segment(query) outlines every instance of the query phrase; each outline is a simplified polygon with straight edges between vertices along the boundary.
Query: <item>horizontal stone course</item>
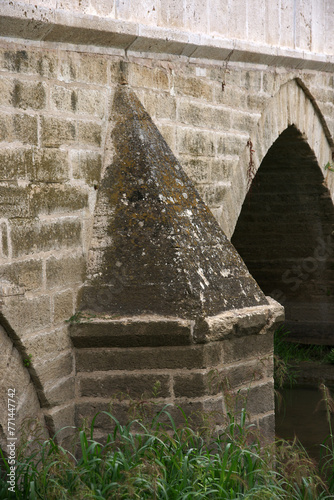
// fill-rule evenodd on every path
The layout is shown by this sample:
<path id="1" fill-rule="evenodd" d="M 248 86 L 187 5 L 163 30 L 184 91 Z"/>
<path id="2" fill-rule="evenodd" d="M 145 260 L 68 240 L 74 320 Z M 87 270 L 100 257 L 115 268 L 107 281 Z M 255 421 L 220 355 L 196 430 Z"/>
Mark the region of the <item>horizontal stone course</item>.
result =
<path id="1" fill-rule="evenodd" d="M 11 241 L 13 256 L 15 257 L 64 248 L 77 247 L 81 244 L 81 224 L 79 220 L 67 219 L 51 221 L 38 222 L 28 219 L 19 219 L 11 221 Z"/>
<path id="2" fill-rule="evenodd" d="M 88 194 L 80 187 L 65 185 L 58 183 L 54 184 L 32 185 L 30 188 L 29 196 L 30 212 L 32 216 L 38 216 L 44 214 L 67 213 L 72 214 L 77 211 L 85 209 L 88 204 Z"/>
<path id="3" fill-rule="evenodd" d="M 185 320 L 144 316 L 144 317 L 123 318 L 111 320 L 95 320 L 94 317 L 88 318 L 89 321 L 81 320 L 79 315 L 77 324 L 74 319 L 70 324 L 69 332 L 74 346 L 78 348 L 98 348 L 102 347 L 109 348 L 155 347 L 162 346 L 178 346 L 187 345 L 192 343 L 192 323 Z"/>
<path id="4" fill-rule="evenodd" d="M 107 397 L 111 398 L 112 396 L 121 397 L 125 395 L 136 398 L 145 397 L 149 397 L 148 394 L 152 394 L 155 384 L 159 383 L 159 393 L 158 397 L 166 397 L 170 396 L 170 379 L 168 375 L 152 374 L 153 375 L 143 374 L 125 374 L 119 375 L 96 375 L 90 377 L 83 375 L 78 378 L 78 383 L 79 395 L 82 397 Z"/>
<path id="5" fill-rule="evenodd" d="M 125 366 L 128 371 L 147 369 L 196 369 L 204 368 L 218 364 L 220 360 L 220 346 L 210 345 L 203 345 L 199 346 L 181 346 L 169 347 L 165 346 L 152 348 L 148 347 L 139 348 L 132 348 L 128 347 L 124 349 L 117 348 L 108 350 L 104 348 L 102 353 L 100 349 L 78 349 L 76 355 L 78 371 L 95 371 L 98 363 L 99 370 L 122 370 Z"/>

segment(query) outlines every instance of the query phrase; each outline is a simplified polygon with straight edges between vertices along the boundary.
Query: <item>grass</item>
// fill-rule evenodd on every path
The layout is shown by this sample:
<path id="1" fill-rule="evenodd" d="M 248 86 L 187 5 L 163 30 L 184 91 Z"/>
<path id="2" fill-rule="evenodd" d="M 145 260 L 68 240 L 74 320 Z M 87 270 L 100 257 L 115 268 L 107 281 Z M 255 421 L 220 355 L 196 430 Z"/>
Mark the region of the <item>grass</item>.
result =
<path id="1" fill-rule="evenodd" d="M 264 440 L 249 421 L 245 407 L 237 412 L 237 401 L 229 401 L 231 394 L 224 395 L 229 410 L 224 417 L 224 431 L 217 432 L 211 415 L 203 415 L 203 428 L 193 427 L 181 409 L 183 423 L 177 427 L 169 404 L 158 411 L 157 404 L 148 399 L 132 402 L 129 408 L 129 421 L 124 425 L 113 415 L 112 410 L 95 415 L 90 426 L 75 430 L 72 452 L 62 447 L 57 441 L 57 436 L 45 440 L 36 430 L 33 438 L 28 437 L 31 433 L 22 434 L 22 447 L 18 449 L 15 494 L 8 491 L 7 476 L 9 469 L 8 463 L 1 450 L 0 500 L 83 500 L 87 499 L 108 500 L 215 500 L 224 499 L 275 500 L 334 499 L 334 436 L 330 418 L 334 412 L 334 402 L 327 388 L 322 384 L 321 389 L 326 406 L 328 425 L 328 437 L 322 446 L 322 456 L 319 464 L 310 458 L 302 446 L 295 441 L 291 443 L 282 440 L 264 445 Z M 277 384 L 293 378 L 293 374 L 289 373 L 290 363 L 296 360 L 315 359 L 323 361 L 331 350 L 325 353 L 322 347 L 306 348 L 287 342 L 285 333 L 281 331 L 275 334 L 275 370 Z M 110 432 L 105 440 L 97 440 L 96 433 L 99 419 L 107 416 L 110 421 Z"/>
<path id="2" fill-rule="evenodd" d="M 136 418 L 123 425 L 109 412 L 101 412 L 110 418 L 112 430 L 104 443 L 93 437 L 99 414 L 95 416 L 89 428 L 79 429 L 76 435 L 76 453 L 71 453 L 58 444 L 55 439 L 41 440 L 37 436 L 20 452 L 16 473 L 17 481 L 16 492 L 8 494 L 6 479 L 8 468 L 6 460 L 2 455 L 3 472 L 0 481 L 0 499 L 49 500 L 73 499 L 124 500 L 166 499 L 170 500 L 231 499 L 328 499 L 334 496 L 334 474 L 333 435 L 330 427 L 329 438 L 324 447 L 326 467 L 319 470 L 300 445 L 281 441 L 275 444 L 264 445 L 247 418 L 246 408 L 242 409 L 237 416 L 231 412 L 227 413 L 225 431 L 218 434 L 191 428 L 185 414 L 182 426 L 176 427 L 168 405 L 150 419 Z M 324 392 L 329 414 L 334 409 L 334 405 L 329 393 Z"/>

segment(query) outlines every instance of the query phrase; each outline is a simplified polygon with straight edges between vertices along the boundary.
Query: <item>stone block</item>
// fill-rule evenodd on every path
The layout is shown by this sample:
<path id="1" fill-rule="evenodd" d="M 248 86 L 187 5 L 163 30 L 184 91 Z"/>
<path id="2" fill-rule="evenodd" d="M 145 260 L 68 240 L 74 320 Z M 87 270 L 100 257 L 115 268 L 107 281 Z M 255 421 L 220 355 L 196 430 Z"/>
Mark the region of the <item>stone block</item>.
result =
<path id="1" fill-rule="evenodd" d="M 54 50 L 49 52 L 38 50 L 15 50 L 3 49 L 3 62 L 2 67 L 6 70 L 17 73 L 28 74 L 34 74 L 49 78 L 55 77 L 57 72 L 58 56 Z"/>
<path id="2" fill-rule="evenodd" d="M 185 6 L 184 19 L 184 25 L 187 30 L 197 32 L 203 33 L 207 33 L 208 25 L 208 12 L 207 5 L 200 0 L 194 0 L 190 2 L 186 2 Z"/>
<path id="3" fill-rule="evenodd" d="M 29 81 L 23 81 L 15 80 L 12 92 L 12 104 L 15 108 L 39 110 L 44 109 L 46 105 L 46 87 L 44 83 L 40 82 L 37 83 Z"/>
<path id="4" fill-rule="evenodd" d="M 38 140 L 37 127 L 37 117 L 26 114 L 16 114 L 10 115 L 2 113 L 0 117 L 0 142 L 3 141 L 12 142 L 17 141 L 21 142 L 25 144 L 37 145 Z"/>
<path id="5" fill-rule="evenodd" d="M 3 106 L 11 106 L 12 104 L 12 95 L 14 84 L 13 80 L 8 78 L 2 77 L 0 77 L 0 105 Z"/>
<path id="6" fill-rule="evenodd" d="M 263 416 L 258 419 L 258 427 L 260 434 L 260 438 L 262 442 L 270 442 L 272 443 L 275 439 L 275 415 L 276 414 L 272 413 L 271 414 Z"/>
<path id="7" fill-rule="evenodd" d="M 154 88 L 160 90 L 169 91 L 169 80 L 168 75 L 166 70 L 162 68 L 152 68 L 135 64 L 129 64 L 129 84 L 133 87 Z"/>
<path id="8" fill-rule="evenodd" d="M 72 402 L 75 398 L 75 381 L 74 377 L 69 377 L 64 380 L 62 379 L 60 383 L 57 382 L 54 386 L 47 389 L 43 392 L 39 391 L 40 400 L 41 400 L 43 407 L 55 407 L 61 405 L 63 405 L 68 402 Z"/>
<path id="9" fill-rule="evenodd" d="M 81 114 L 86 114 L 91 116 L 95 116 L 100 119 L 104 118 L 108 110 L 107 107 L 107 97 L 105 91 L 100 90 L 86 89 L 79 89 L 77 93 L 77 112 Z M 74 98 L 73 103 L 74 105 Z"/>
<path id="10" fill-rule="evenodd" d="M 183 169 L 190 178 L 196 185 L 200 183 L 207 183 L 211 181 L 211 158 L 190 158 L 186 156 L 180 158 Z"/>
<path id="11" fill-rule="evenodd" d="M 60 184 L 51 184 L 41 185 L 30 186 L 29 194 L 31 215 L 36 216 L 43 214 L 49 215 L 55 213 L 71 213 L 85 209 L 88 205 L 88 194 L 82 190 L 82 188 Z"/>
<path id="12" fill-rule="evenodd" d="M 166 25 L 166 24 L 172 28 L 183 28 L 184 10 L 184 4 L 178 0 L 170 0 L 167 2 L 161 2 L 160 7 L 160 17 L 162 25 Z"/>
<path id="13" fill-rule="evenodd" d="M 224 363 L 232 363 L 253 357 L 265 357 L 269 355 L 273 352 L 273 333 L 261 335 L 255 335 L 223 341 L 223 354 L 222 358 Z"/>
<path id="14" fill-rule="evenodd" d="M 175 397 L 180 397 L 195 398 L 200 397 L 206 395 L 210 392 L 210 388 L 208 386 L 208 378 L 206 373 L 192 373 L 179 375 L 173 377 L 173 386 Z"/>
<path id="15" fill-rule="evenodd" d="M 82 121 L 77 123 L 77 132 L 78 142 L 87 146 L 101 147 L 101 125 L 95 122 L 84 122 Z"/>
<path id="16" fill-rule="evenodd" d="M 102 164 L 101 154 L 99 153 L 88 151 L 72 151 L 70 156 L 71 160 L 73 175 L 74 179 L 82 179 L 90 186 L 98 186 L 100 181 Z"/>
<path id="17" fill-rule="evenodd" d="M 18 187 L 14 185 L 7 183 L 3 183 L 0 187 L 0 197 L 1 201 L 0 210 L 0 217 L 2 218 L 6 217 L 10 218 L 21 217 L 27 217 L 30 215 L 30 211 L 28 194 L 28 190 L 24 187 Z"/>
<path id="18" fill-rule="evenodd" d="M 41 135 L 42 143 L 43 147 L 58 147 L 62 145 L 70 145 L 76 142 L 76 128 L 75 123 L 71 120 L 59 118 L 49 116 L 47 117 L 42 117 L 41 124 Z"/>
<path id="19" fill-rule="evenodd" d="M 182 123 L 188 124 L 199 127 L 204 128 L 227 130 L 231 127 L 231 111 L 228 109 L 210 106 L 188 101 L 184 99 L 179 102 L 178 111 L 179 121 Z"/>
<path id="20" fill-rule="evenodd" d="M 81 426 L 85 420 L 90 425 L 93 418 L 100 412 L 95 421 L 94 429 L 98 430 L 102 429 L 106 433 L 111 431 L 114 427 L 114 423 L 110 416 L 101 412 L 107 412 L 114 416 L 120 423 L 124 425 L 129 422 L 129 404 L 127 401 L 121 402 L 115 401 L 111 399 L 110 402 L 102 402 L 93 398 L 92 400 L 76 404 L 75 411 L 75 421 L 77 427 Z"/>
<path id="21" fill-rule="evenodd" d="M 110 16 L 114 14 L 115 4 L 116 2 L 113 0 L 90 0 L 90 7 L 94 10 L 96 15 L 103 16 Z"/>
<path id="22" fill-rule="evenodd" d="M 176 102 L 174 97 L 164 92 L 146 92 L 144 91 L 142 97 L 140 94 L 139 97 L 143 103 L 144 107 L 151 117 L 155 117 L 158 119 L 163 119 L 176 120 Z"/>
<path id="23" fill-rule="evenodd" d="M 74 311 L 73 302 L 73 290 L 65 290 L 54 295 L 53 300 L 53 321 L 55 324 L 63 322 L 68 319 L 72 316 Z"/>
<path id="24" fill-rule="evenodd" d="M 96 318 L 80 319 L 80 315 L 77 323 L 74 322 L 70 324 L 70 335 L 74 346 L 79 348 L 118 347 L 122 348 L 143 347 L 179 346 L 192 344 L 192 323 L 186 320 L 144 315 L 136 317 L 126 317 L 118 319 L 103 320 Z"/>
<path id="25" fill-rule="evenodd" d="M 40 260 L 30 259 L 30 260 L 6 264 L 0 266 L 0 274 L 3 280 L 8 281 L 25 289 L 25 291 L 37 290 L 41 288 L 43 283 L 42 280 L 43 280 L 42 261 Z"/>
<path id="26" fill-rule="evenodd" d="M 68 152 L 60 150 L 56 148 L 48 148 L 46 149 L 35 149 L 26 153 L 27 175 L 30 181 L 35 182 L 63 182 L 69 179 Z"/>
<path id="27" fill-rule="evenodd" d="M 106 103 L 106 96 L 104 92 L 100 90 L 76 88 L 72 87 L 67 87 L 56 85 L 51 91 L 51 106 L 56 110 L 81 114 L 87 114 L 91 116 L 96 116 L 99 118 L 103 118 L 107 108 Z"/>
<path id="28" fill-rule="evenodd" d="M 157 397 L 170 397 L 170 379 L 169 375 L 153 374 L 131 374 L 113 375 L 107 374 L 103 375 L 99 374 L 95 374 L 90 376 L 83 375 L 78 378 L 79 395 L 82 397 L 99 397 L 110 398 L 119 394 L 127 395 L 131 398 L 146 397 L 150 397 L 156 385 L 160 384 L 160 389 Z"/>
<path id="29" fill-rule="evenodd" d="M 210 401 L 196 401 L 186 400 L 183 398 L 178 398 L 172 403 L 174 404 L 166 409 L 171 416 L 177 428 L 188 426 L 190 426 L 193 428 L 199 428 L 204 427 L 207 420 L 208 413 L 215 412 L 218 406 L 212 404 Z M 166 421 L 169 422 L 169 419 L 166 415 Z"/>
<path id="30" fill-rule="evenodd" d="M 108 62 L 104 57 L 97 54 L 92 55 L 90 54 L 68 53 L 63 55 L 60 64 L 60 79 L 67 82 L 74 81 L 88 83 L 94 83 L 100 85 L 105 85 L 107 82 L 107 74 Z"/>
<path id="31" fill-rule="evenodd" d="M 19 335 L 51 326 L 51 310 L 50 297 L 45 295 L 41 295 L 35 298 L 25 300 L 20 296 L 13 296 L 6 298 L 3 308 L 4 315 L 5 315 L 14 331 Z"/>
<path id="32" fill-rule="evenodd" d="M 17 257 L 43 251 L 56 250 L 81 246 L 81 224 L 79 220 L 69 219 L 65 219 L 54 221 L 37 222 L 33 220 L 25 219 L 11 220 L 11 235 L 12 253 L 14 257 Z"/>
<path id="33" fill-rule="evenodd" d="M 65 406 L 57 407 L 50 410 L 44 414 L 45 421 L 51 437 L 55 437 L 57 443 L 61 443 L 65 442 L 70 443 L 70 440 L 74 433 L 74 429 L 75 421 L 74 419 L 75 415 L 75 407 L 74 402 L 72 402 Z M 55 435 L 57 431 L 57 435 Z"/>
<path id="34" fill-rule="evenodd" d="M 12 149 L 0 149 L 0 181 L 6 180 L 23 179 L 26 177 L 26 158 L 28 155 L 26 150 L 18 148 Z"/>
<path id="35" fill-rule="evenodd" d="M 247 108 L 247 95 L 244 91 L 239 89 L 236 85 L 230 83 L 226 83 L 229 81 L 226 74 L 222 76 L 221 81 L 217 82 L 215 86 L 215 102 L 221 105 L 230 107 L 236 109 L 243 109 Z M 225 83 L 224 88 L 222 87 Z"/>
<path id="36" fill-rule="evenodd" d="M 238 158 L 222 158 L 216 160 L 212 158 L 211 165 L 211 181 L 214 183 L 223 181 L 229 178 L 233 177 L 234 172 L 236 172 L 238 164 Z"/>
<path id="37" fill-rule="evenodd" d="M 226 133 L 228 134 L 223 134 L 219 135 L 217 134 L 216 139 L 217 155 L 237 155 L 239 156 L 246 147 L 247 141 L 246 135 L 232 134 Z"/>
<path id="38" fill-rule="evenodd" d="M 73 255 L 60 258 L 51 257 L 46 260 L 46 285 L 48 289 L 67 286 L 76 283 L 81 284 L 84 278 L 85 266 L 85 258 L 81 255 Z M 71 314 L 65 319 L 67 319 L 73 314 Z"/>
<path id="39" fill-rule="evenodd" d="M 8 228 L 7 223 L 4 222 L 0 223 L 0 243 L 1 241 L 0 249 L 0 253 L 1 257 L 8 258 L 9 254 L 8 239 Z"/>
<path id="40" fill-rule="evenodd" d="M 58 85 L 56 85 L 50 89 L 50 105 L 53 110 L 57 110 L 69 112 L 75 112 L 77 109 L 77 102 L 78 98 L 77 93 L 77 89 L 70 87 L 70 88 Z"/>
<path id="41" fill-rule="evenodd" d="M 188 96 L 211 102 L 213 101 L 213 86 L 210 81 L 204 81 L 199 78 L 192 77 L 188 77 L 181 75 L 176 75 L 174 78 L 174 88 L 176 93 L 180 95 Z"/>
<path id="42" fill-rule="evenodd" d="M 258 71 L 254 70 L 256 71 L 245 71 L 241 73 L 241 77 L 240 84 L 243 89 L 249 92 L 253 92 L 256 93 L 261 92 L 262 88 L 262 71 Z"/>
<path id="43" fill-rule="evenodd" d="M 34 368 L 46 359 L 53 359 L 67 352 L 72 348 L 66 327 L 56 329 L 51 332 L 42 332 L 36 335 L 25 337 L 23 341 L 24 347 L 27 355 L 31 354 L 32 365 Z"/>
<path id="44" fill-rule="evenodd" d="M 223 387 L 228 387 L 233 390 L 249 384 L 252 382 L 261 380 L 267 377 L 268 367 L 272 358 L 271 354 L 265 358 L 242 362 L 236 365 L 227 365 L 222 369 L 218 369 L 213 372 L 211 376 L 211 382 L 212 390 L 223 392 Z"/>
<path id="45" fill-rule="evenodd" d="M 40 358 L 38 363 L 33 363 L 32 366 L 43 387 L 47 384 L 49 385 L 54 384 L 60 379 L 72 374 L 74 366 L 74 361 L 72 352 L 69 351 L 57 356 L 52 356 L 52 358 L 47 360 L 42 363 Z"/>
<path id="46" fill-rule="evenodd" d="M 239 404 L 244 404 L 248 412 L 253 416 L 265 413 L 274 413 L 275 406 L 274 401 L 274 386 L 272 380 L 255 386 L 243 389 L 239 391 L 240 398 L 244 399 L 244 402 L 240 399 Z"/>
<path id="47" fill-rule="evenodd" d="M 24 367 L 21 356 L 4 330 L 3 329 L 0 333 L 2 352 L 5 350 L 5 354 L 1 354 L 1 362 L 5 362 L 2 365 L 1 380 L 1 387 L 0 391 L 4 397 L 7 392 L 8 388 L 16 389 L 19 397 L 22 397 L 22 393 L 28 389 L 29 384 L 31 384 L 29 373 Z M 1 405 L 7 398 L 3 397 L 1 400 Z M 3 385 L 6 384 L 6 387 Z"/>
<path id="48" fill-rule="evenodd" d="M 219 363 L 220 359 L 220 346 L 216 345 L 202 345 L 198 346 L 179 346 L 171 347 L 167 346 L 159 347 L 117 348 L 104 348 L 102 352 L 100 349 L 82 349 L 78 350 L 76 355 L 78 371 L 95 371 L 98 364 L 100 371 L 117 370 L 122 370 L 125 366 L 128 371 L 147 369 L 151 370 L 174 369 L 201 369 L 209 367 L 213 367 Z"/>
<path id="49" fill-rule="evenodd" d="M 156 124 L 161 134 L 166 142 L 170 148 L 174 153 L 177 151 L 176 146 L 176 128 L 174 124 L 167 124 L 163 122 L 156 123 Z"/>
<path id="50" fill-rule="evenodd" d="M 178 128 L 177 132 L 178 148 L 178 152 L 182 154 L 188 154 L 196 156 L 214 156 L 215 150 L 214 141 L 214 137 L 213 133 L 204 131 L 197 131 L 192 129 L 184 128 Z"/>
<path id="51" fill-rule="evenodd" d="M 232 115 L 232 127 L 237 130 L 242 132 L 246 132 L 250 134 L 253 129 L 256 125 L 260 117 L 260 114 L 254 113 L 246 113 L 234 111 Z"/>
<path id="52" fill-rule="evenodd" d="M 208 12 L 209 20 L 209 33 L 217 33 L 226 37 L 228 33 L 229 15 L 229 4 L 226 2 L 222 2 L 219 0 L 211 0 L 210 5 L 209 14 Z"/>

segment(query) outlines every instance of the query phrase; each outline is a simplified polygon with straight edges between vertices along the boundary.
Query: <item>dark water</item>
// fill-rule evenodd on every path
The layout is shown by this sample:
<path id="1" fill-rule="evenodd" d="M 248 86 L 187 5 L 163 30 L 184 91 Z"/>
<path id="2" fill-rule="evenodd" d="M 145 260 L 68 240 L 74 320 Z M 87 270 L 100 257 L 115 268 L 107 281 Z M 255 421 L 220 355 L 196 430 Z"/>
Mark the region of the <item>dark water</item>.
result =
<path id="1" fill-rule="evenodd" d="M 282 399 L 281 403 L 276 403 L 276 434 L 278 437 L 290 440 L 296 436 L 305 448 L 311 457 L 318 460 L 320 456 L 321 444 L 329 434 L 329 427 L 327 419 L 326 404 L 322 401 L 323 395 L 318 388 L 307 386 L 299 386 L 281 390 Z M 334 432 L 334 416 L 332 413 L 331 423 Z M 333 389 L 330 394 L 334 395 Z"/>

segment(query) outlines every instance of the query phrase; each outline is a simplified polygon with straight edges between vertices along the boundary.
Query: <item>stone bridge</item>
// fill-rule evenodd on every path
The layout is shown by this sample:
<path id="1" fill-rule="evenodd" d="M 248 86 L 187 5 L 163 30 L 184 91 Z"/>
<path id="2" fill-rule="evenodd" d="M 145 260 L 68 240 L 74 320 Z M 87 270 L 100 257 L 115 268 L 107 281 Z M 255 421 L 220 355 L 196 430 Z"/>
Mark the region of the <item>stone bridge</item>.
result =
<path id="1" fill-rule="evenodd" d="M 332 1 L 258 0 L 227 2 L 216 0 L 67 1 L 55 0 L 16 2 L 0 0 L 0 386 L 0 442 L 5 446 L 7 431 L 7 390 L 14 387 L 17 393 L 17 427 L 27 415 L 43 417 L 50 433 L 107 407 L 112 394 L 119 391 L 140 394 L 159 382 L 161 390 L 158 401 L 178 403 L 194 411 L 225 410 L 224 396 L 207 385 L 212 370 L 229 379 L 233 390 L 248 392 L 250 417 L 271 434 L 273 429 L 272 333 L 283 317 L 281 307 L 269 295 L 285 306 L 286 322 L 293 335 L 303 341 L 334 344 L 334 237 L 334 104 L 334 7 Z M 145 225 L 159 195 L 152 187 L 161 187 L 161 197 L 153 241 L 145 239 Z M 136 218 L 120 210 L 131 203 L 136 212 L 142 199 L 148 209 L 137 234 L 130 231 Z M 136 172 L 136 154 L 145 160 L 145 171 Z M 233 243 L 258 285 L 252 279 L 228 240 Z M 152 259 L 142 260 L 137 248 L 147 250 Z M 140 282 L 147 275 L 151 287 L 140 289 Z M 146 271 L 154 264 L 159 280 Z M 177 281 L 183 269 L 185 282 Z M 165 294 L 171 281 L 173 292 Z M 178 184 L 186 189 L 181 197 Z"/>

